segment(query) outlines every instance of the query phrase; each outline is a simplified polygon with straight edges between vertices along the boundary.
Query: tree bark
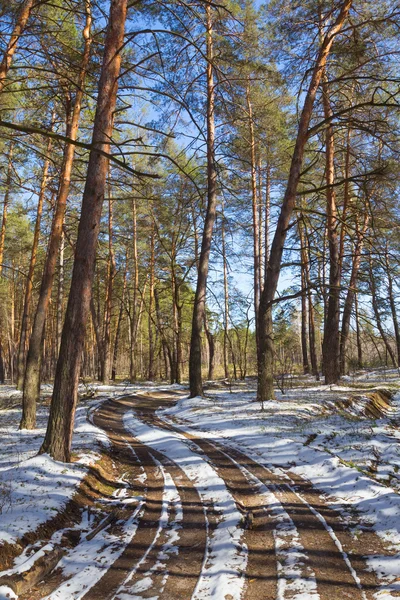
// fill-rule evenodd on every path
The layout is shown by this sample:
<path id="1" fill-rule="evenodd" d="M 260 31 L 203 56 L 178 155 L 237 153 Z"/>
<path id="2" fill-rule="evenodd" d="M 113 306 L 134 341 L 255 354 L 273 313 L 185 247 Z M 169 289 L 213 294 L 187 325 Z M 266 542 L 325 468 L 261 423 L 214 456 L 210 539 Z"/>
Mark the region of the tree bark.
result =
<path id="1" fill-rule="evenodd" d="M 0 277 L 2 274 L 4 255 L 4 248 L 7 225 L 8 208 L 10 196 L 13 164 L 13 153 L 14 143 L 12 140 L 10 143 L 8 157 L 8 165 L 7 170 L 6 185 L 3 203 L 3 207 L 2 222 L 0 233 Z"/>
<path id="2" fill-rule="evenodd" d="M 71 286 L 63 331 L 47 430 L 41 452 L 48 452 L 55 460 L 70 462 L 72 436 L 76 406 L 79 375 L 87 320 L 89 313 L 98 236 L 100 224 L 108 164 L 107 158 L 95 150 L 109 152 L 114 110 L 116 105 L 118 83 L 121 61 L 121 50 L 123 46 L 127 6 L 127 0 L 112 0 L 105 42 L 103 61 L 99 85 L 96 113 L 94 121 L 92 142 L 82 203 Z"/>
<path id="3" fill-rule="evenodd" d="M 303 373 L 308 374 L 310 370 L 308 357 L 307 334 L 307 323 L 308 319 L 307 302 L 307 278 L 306 274 L 307 264 L 307 255 L 305 245 L 304 234 L 303 234 L 301 221 L 299 221 L 298 228 L 300 243 L 301 267 L 301 287 L 302 291 L 301 300 L 301 342 L 303 365 Z"/>
<path id="4" fill-rule="evenodd" d="M 357 365 L 360 370 L 363 366 L 363 353 L 361 339 L 360 324 L 359 320 L 358 299 L 358 295 L 356 291 L 355 293 L 354 301 L 355 303 L 355 313 L 356 327 L 357 349 L 357 353 L 358 363 Z"/>
<path id="5" fill-rule="evenodd" d="M 335 173 L 334 164 L 334 140 L 333 127 L 330 121 L 326 129 L 325 145 L 326 149 L 326 176 L 327 190 L 326 194 L 327 204 L 327 232 L 329 251 L 329 287 L 327 313 L 325 322 L 323 346 L 323 364 L 325 384 L 335 384 L 340 378 L 340 342 L 339 333 L 340 311 L 340 289 L 341 275 L 339 253 L 339 245 L 338 230 L 339 222 L 337 214 L 336 199 L 334 188 Z M 325 119 L 330 119 L 332 115 L 329 96 L 329 87 L 325 71 L 324 70 L 322 85 L 322 94 Z"/>
<path id="6" fill-rule="evenodd" d="M 208 380 L 211 381 L 214 379 L 215 361 L 215 343 L 214 336 L 209 328 L 208 322 L 207 311 L 205 311 L 204 326 L 205 333 L 207 338 L 209 350 L 208 376 Z"/>
<path id="7" fill-rule="evenodd" d="M 387 277 L 388 283 L 388 296 L 391 312 L 394 330 L 396 343 L 397 357 L 397 367 L 400 367 L 400 331 L 396 307 L 396 303 L 394 295 L 393 286 L 393 279 L 389 263 L 388 251 L 387 242 L 386 245 L 384 258 L 385 262 L 385 269 Z"/>
<path id="8" fill-rule="evenodd" d="M 44 162 L 41 185 L 38 200 L 34 233 L 29 267 L 26 284 L 24 304 L 21 325 L 17 362 L 16 376 L 17 382 L 17 389 L 22 391 L 25 372 L 25 367 L 26 345 L 27 341 L 33 289 L 33 279 L 36 263 L 40 232 L 41 221 L 44 199 L 48 181 L 48 173 L 50 161 L 49 156 L 52 145 L 52 141 L 50 137 L 47 146 L 46 158 Z M 52 122 L 52 126 L 54 121 L 55 116 L 53 113 Z"/>
<path id="9" fill-rule="evenodd" d="M 317 356 L 316 344 L 315 323 L 314 315 L 313 298 L 311 286 L 310 268 L 311 260 L 311 244 L 307 230 L 306 223 L 303 217 L 303 223 L 306 242 L 304 261 L 305 267 L 306 286 L 308 290 L 307 294 L 308 304 L 308 323 L 309 343 L 311 367 L 313 376 L 318 380 L 320 379 Z"/>
<path id="10" fill-rule="evenodd" d="M 60 244 L 58 265 L 59 269 L 58 274 L 57 306 L 57 346 L 56 351 L 58 356 L 61 340 L 63 321 L 64 288 L 64 261 L 65 241 L 65 237 L 64 232 L 62 232 Z"/>
<path id="11" fill-rule="evenodd" d="M 111 366 L 111 324 L 113 304 L 113 296 L 114 282 L 116 267 L 113 245 L 113 202 L 111 184 L 109 179 L 108 190 L 108 240 L 109 250 L 108 257 L 107 282 L 104 317 L 103 338 L 103 362 L 101 371 L 101 381 L 105 383 L 109 382 Z"/>
<path id="12" fill-rule="evenodd" d="M 0 94 L 4 88 L 6 82 L 6 78 L 15 52 L 20 38 L 25 29 L 33 7 L 35 3 L 35 0 L 24 0 L 19 11 L 15 24 L 1 62 L 0 65 Z"/>
<path id="13" fill-rule="evenodd" d="M 221 229 L 222 243 L 223 274 L 224 286 L 224 327 L 223 350 L 224 373 L 225 379 L 229 379 L 229 365 L 228 354 L 229 332 L 229 292 L 228 271 L 226 251 L 225 228 L 225 222 L 224 211 L 222 208 L 222 225 Z"/>
<path id="14" fill-rule="evenodd" d="M 209 262 L 213 229 L 216 214 L 217 192 L 216 186 L 217 176 L 215 161 L 215 125 L 214 121 L 215 101 L 215 94 L 213 74 L 213 30 L 211 12 L 211 6 L 207 1 L 206 8 L 207 82 L 207 194 L 208 198 L 199 261 L 196 291 L 194 301 L 189 363 L 189 374 L 190 398 L 203 394 L 202 375 L 201 335 L 204 318 Z"/>
<path id="15" fill-rule="evenodd" d="M 343 310 L 340 343 L 340 363 L 341 373 L 344 374 L 346 370 L 346 346 L 350 329 L 350 323 L 354 300 L 356 295 L 356 288 L 361 260 L 362 251 L 364 238 L 368 227 L 369 216 L 366 213 L 364 220 L 363 230 L 359 231 L 357 226 L 357 238 L 354 250 L 354 254 L 351 274 L 347 293 Z"/>
<path id="16" fill-rule="evenodd" d="M 36 404 L 39 398 L 40 386 L 41 356 L 45 325 L 56 268 L 57 259 L 63 232 L 63 226 L 74 158 L 75 148 L 74 144 L 70 143 L 65 145 L 61 179 L 54 213 L 41 285 L 29 346 L 27 358 L 23 394 L 23 412 L 20 427 L 26 429 L 33 429 L 36 425 Z M 77 88 L 72 116 L 67 125 L 66 136 L 76 141 L 78 129 L 87 68 L 90 56 L 91 38 L 90 28 L 91 22 L 90 0 L 86 0 L 86 20 L 83 35 L 85 42 L 80 71 L 77 83 Z"/>
<path id="17" fill-rule="evenodd" d="M 372 259 L 370 255 L 369 260 L 370 289 L 371 293 L 372 305 L 375 318 L 376 325 L 386 349 L 386 351 L 389 355 L 391 359 L 392 363 L 395 368 L 396 362 L 394 353 L 391 347 L 386 334 L 383 327 L 382 322 L 381 316 L 379 310 L 378 301 L 375 278 L 373 271 Z"/>
<path id="18" fill-rule="evenodd" d="M 152 220 L 150 239 L 150 265 L 149 288 L 148 326 L 149 344 L 149 355 L 148 378 L 151 382 L 155 376 L 155 355 L 153 323 L 152 319 L 153 317 L 154 294 L 155 280 L 155 236 L 154 223 Z"/>
<path id="19" fill-rule="evenodd" d="M 274 398 L 273 379 L 273 360 L 274 354 L 272 316 L 272 305 L 279 280 L 283 250 L 290 221 L 294 207 L 303 161 L 304 151 L 308 136 L 308 130 L 314 104 L 324 67 L 335 37 L 340 31 L 346 19 L 353 1 L 347 0 L 341 3 L 338 16 L 327 32 L 320 46 L 316 62 L 312 71 L 311 80 L 305 97 L 300 119 L 297 136 L 289 173 L 288 181 L 271 247 L 268 269 L 263 291 L 260 302 L 259 317 L 258 385 L 258 398 L 261 402 Z"/>
<path id="20" fill-rule="evenodd" d="M 248 122 L 250 141 L 251 186 L 252 196 L 252 209 L 253 249 L 253 283 L 254 305 L 255 323 L 256 341 L 258 338 L 258 317 L 260 298 L 260 268 L 259 220 L 258 201 L 257 178 L 254 127 L 252 106 L 250 96 L 250 82 L 247 78 L 246 91 L 246 97 L 248 117 Z"/>

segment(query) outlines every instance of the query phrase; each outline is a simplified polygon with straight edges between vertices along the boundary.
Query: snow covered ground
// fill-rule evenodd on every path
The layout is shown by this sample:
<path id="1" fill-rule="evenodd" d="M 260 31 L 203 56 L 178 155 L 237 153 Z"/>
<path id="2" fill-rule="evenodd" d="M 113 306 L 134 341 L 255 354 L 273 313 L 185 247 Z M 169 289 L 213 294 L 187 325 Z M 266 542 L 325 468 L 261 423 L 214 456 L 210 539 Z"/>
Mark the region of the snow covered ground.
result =
<path id="1" fill-rule="evenodd" d="M 248 455 L 278 474 L 288 471 L 306 478 L 323 493 L 333 507 L 340 511 L 344 518 L 354 522 L 355 515 L 360 515 L 362 522 L 370 525 L 396 555 L 391 557 L 374 556 L 369 563 L 385 584 L 379 598 L 391 598 L 390 592 L 400 591 L 400 392 L 395 393 L 390 412 L 380 419 L 366 418 L 357 405 L 350 405 L 347 410 L 338 409 L 349 396 L 361 397 L 369 390 L 365 383 L 383 383 L 382 387 L 389 387 L 375 374 L 357 377 L 357 381 L 338 386 L 315 385 L 287 390 L 284 396 L 278 391 L 276 400 L 265 403 L 264 412 L 255 400 L 255 391 L 245 384 L 237 389 L 214 389 L 208 392 L 206 398 L 183 398 L 172 408 L 158 411 L 158 416 L 167 421 L 173 418 L 178 420 L 185 430 L 239 447 Z M 394 390 L 400 386 L 400 380 L 392 376 L 389 385 Z"/>
<path id="2" fill-rule="evenodd" d="M 87 472 L 86 465 L 93 464 L 99 457 L 99 444 L 109 444 L 107 436 L 90 422 L 90 413 L 102 400 L 111 396 L 122 395 L 136 390 L 137 386 L 118 385 L 120 386 L 92 386 L 97 395 L 93 400 L 81 403 L 77 408 L 72 451 L 77 462 L 69 465 L 52 460 L 48 455 L 36 456 L 44 437 L 49 407 L 39 406 L 37 417 L 37 429 L 31 431 L 18 429 L 21 413 L 20 406 L 0 411 L 0 437 L 1 441 L 0 462 L 0 544 L 5 542 L 14 543 L 26 533 L 33 531 L 40 525 L 62 510 Z M 0 395 L 10 397 L 17 402 L 21 395 L 9 386 L 0 386 Z M 48 391 L 48 386 L 44 386 L 44 392 Z"/>
<path id="3" fill-rule="evenodd" d="M 168 422 L 179 423 L 183 430 L 239 448 L 255 460 L 282 476 L 299 475 L 308 479 L 355 529 L 356 535 L 363 535 L 361 523 L 370 525 L 394 555 L 370 557 L 369 563 L 383 584 L 376 600 L 390 600 L 400 589 L 400 394 L 400 378 L 397 372 L 360 374 L 348 379 L 339 386 L 325 386 L 301 378 L 283 395 L 278 391 L 276 401 L 266 403 L 263 411 L 255 399 L 254 381 L 228 386 L 214 385 L 204 398 L 189 399 L 184 395 L 173 408 L 158 410 L 158 417 Z M 98 459 L 101 444 L 108 444 L 108 437 L 91 423 L 91 413 L 104 399 L 142 390 L 161 389 L 153 384 L 145 386 L 96 386 L 96 397 L 79 405 L 76 416 L 73 450 L 75 462 L 69 466 L 37 454 L 45 432 L 48 408 L 42 405 L 38 411 L 38 429 L 32 432 L 18 430 L 20 407 L 1 410 L 0 432 L 2 447 L 0 454 L 0 543 L 15 543 L 23 534 L 33 530 L 64 508 L 87 471 L 87 466 Z M 223 598 L 228 589 L 233 598 L 239 600 L 244 581 L 240 576 L 232 589 L 232 573 L 244 573 L 248 556 L 241 542 L 241 517 L 222 479 L 180 434 L 147 425 L 128 412 L 123 422 L 136 438 L 178 463 L 196 487 L 205 505 L 212 503 L 219 511 L 218 525 L 209 543 L 209 560 L 198 583 L 195 598 Z M 137 507 L 117 541 L 105 530 L 90 543 L 83 542 L 60 561 L 63 573 L 70 578 L 65 585 L 73 596 L 64 596 L 64 584 L 47 598 L 79 598 L 119 554 L 134 534 L 141 508 L 139 498 Z M 284 584 L 290 572 L 298 593 L 308 600 L 319 598 L 312 570 L 303 572 L 304 556 L 293 523 L 270 491 L 261 487 L 259 491 L 264 495 L 266 504 L 276 507 L 279 525 L 274 533 L 281 574 L 280 597 L 285 598 Z M 365 416 L 366 392 L 381 385 L 396 392 L 390 409 L 384 417 L 373 419 Z M 130 587 L 128 579 L 120 590 L 121 597 L 139 597 L 151 580 L 150 571 L 142 581 Z M 164 505 L 180 503 L 174 485 L 165 472 Z M 171 539 L 162 551 L 157 564 L 163 564 L 177 534 L 179 523 L 170 530 Z M 18 402 L 18 392 L 5 385 L 0 391 L 0 395 Z M 222 560 L 226 569 L 226 581 L 217 576 Z M 111 552 L 102 550 L 100 563 L 97 555 L 107 544 Z M 15 561 L 15 569 L 27 556 Z M 161 386 L 170 391 L 180 386 Z M 350 396 L 356 396 L 355 402 L 347 402 Z M 162 517 L 167 523 L 167 507 Z M 359 515 L 360 527 L 354 526 Z M 84 562 L 87 570 L 80 569 Z"/>

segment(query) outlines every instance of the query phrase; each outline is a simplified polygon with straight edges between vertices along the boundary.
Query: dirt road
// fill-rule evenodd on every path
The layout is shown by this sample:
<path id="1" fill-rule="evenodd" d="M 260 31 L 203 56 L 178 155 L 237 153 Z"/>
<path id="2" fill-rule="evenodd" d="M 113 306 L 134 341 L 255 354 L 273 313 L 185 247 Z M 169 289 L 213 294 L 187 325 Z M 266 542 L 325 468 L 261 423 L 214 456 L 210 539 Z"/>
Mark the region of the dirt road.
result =
<path id="1" fill-rule="evenodd" d="M 366 527 L 361 538 L 351 534 L 336 511 L 331 509 L 317 490 L 306 481 L 284 472 L 279 473 L 258 462 L 227 442 L 192 434 L 183 422 L 160 419 L 155 412 L 158 408 L 172 405 L 179 397 L 169 392 L 139 394 L 106 401 L 94 413 L 93 422 L 106 432 L 111 442 L 109 457 L 135 486 L 140 468 L 142 475 L 142 500 L 137 509 L 136 525 L 123 549 L 113 561 L 103 566 L 94 584 L 68 594 L 68 579 L 57 569 L 37 592 L 23 598 L 83 598 L 87 600 L 128 599 L 191 600 L 345 600 L 372 600 L 380 588 L 374 574 L 367 569 L 366 556 L 385 552 L 380 539 Z M 196 475 L 199 466 L 209 475 L 211 491 Z M 127 416 L 144 429 L 142 435 L 133 435 Z M 114 524 L 113 534 L 117 536 L 129 514 L 125 512 L 121 522 Z M 172 448 L 179 448 L 181 459 L 171 458 Z M 225 499 L 222 503 L 212 499 L 213 492 Z"/>

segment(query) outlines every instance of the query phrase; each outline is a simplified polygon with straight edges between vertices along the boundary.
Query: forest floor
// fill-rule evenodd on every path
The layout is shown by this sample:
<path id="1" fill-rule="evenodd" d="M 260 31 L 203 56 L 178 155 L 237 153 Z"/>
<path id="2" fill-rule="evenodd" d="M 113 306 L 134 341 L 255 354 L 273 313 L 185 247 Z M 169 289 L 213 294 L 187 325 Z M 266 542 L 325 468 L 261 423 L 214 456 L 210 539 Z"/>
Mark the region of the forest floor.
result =
<path id="1" fill-rule="evenodd" d="M 0 570 L 0 598 L 40 599 L 192 600 L 387 600 L 400 597 L 400 378 L 397 371 L 378 371 L 349 377 L 339 386 L 323 386 L 306 377 L 293 378 L 276 400 L 261 407 L 255 400 L 255 382 L 209 382 L 205 398 L 188 399 L 184 386 L 132 385 L 94 386 L 97 397 L 79 402 L 73 446 L 74 462 L 70 465 L 55 462 L 46 455 L 37 456 L 46 423 L 51 388 L 44 386 L 37 431 L 19 431 L 20 396 L 11 386 L 0 387 Z"/>

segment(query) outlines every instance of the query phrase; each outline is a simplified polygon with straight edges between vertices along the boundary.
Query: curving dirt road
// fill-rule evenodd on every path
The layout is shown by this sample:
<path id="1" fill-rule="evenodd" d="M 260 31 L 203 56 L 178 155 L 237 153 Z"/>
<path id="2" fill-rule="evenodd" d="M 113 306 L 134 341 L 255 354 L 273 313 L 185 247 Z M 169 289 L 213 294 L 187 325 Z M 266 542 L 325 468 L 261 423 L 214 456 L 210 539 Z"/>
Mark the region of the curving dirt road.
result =
<path id="1" fill-rule="evenodd" d="M 142 499 L 137 508 L 136 524 L 129 540 L 117 557 L 98 573 L 97 583 L 82 591 L 68 594 L 68 580 L 63 579 L 63 591 L 55 585 L 46 597 L 50 600 L 61 598 L 96 600 L 158 599 L 163 600 L 339 600 L 350 598 L 356 600 L 372 600 L 380 589 L 374 574 L 367 570 L 366 557 L 370 554 L 385 553 L 380 540 L 373 532 L 366 530 L 361 540 L 350 534 L 339 517 L 308 482 L 283 471 L 278 474 L 227 443 L 193 434 L 183 422 L 162 420 L 155 414 L 158 408 L 172 405 L 179 397 L 169 392 L 139 394 L 106 401 L 94 413 L 93 422 L 106 432 L 112 444 L 110 456 L 135 486 L 140 468 L 143 472 Z M 122 524 L 117 522 L 113 531 L 117 533 Z"/>
<path id="2" fill-rule="evenodd" d="M 241 595 L 242 600 L 272 600 L 278 598 L 319 598 L 323 600 L 372 599 L 379 587 L 374 575 L 367 570 L 364 555 L 376 552 L 381 542 L 372 532 L 364 536 L 362 546 L 346 529 L 336 513 L 327 506 L 310 484 L 302 480 L 280 477 L 238 450 L 185 432 L 180 425 L 160 420 L 155 413 L 157 409 L 175 402 L 177 398 L 169 393 L 137 395 L 104 403 L 95 415 L 94 422 L 106 431 L 115 445 L 129 445 L 147 472 L 147 496 L 137 532 L 124 552 L 95 587 L 85 595 L 85 599 L 124 597 L 140 588 L 140 580 L 146 577 L 146 588 L 140 592 L 143 598 L 182 599 L 196 597 L 196 587 L 206 564 L 207 546 L 219 517 L 210 505 L 204 505 L 195 485 L 180 466 L 153 447 L 149 448 L 131 435 L 124 425 L 123 414 L 133 410 L 136 417 L 150 427 L 165 431 L 184 439 L 189 448 L 209 464 L 224 482 L 242 516 L 241 544 L 247 548 L 246 574 L 237 573 L 236 577 L 243 580 Z M 157 570 L 157 561 L 174 514 L 170 511 L 169 520 L 161 530 L 157 526 L 161 516 L 163 491 L 159 465 L 169 475 L 175 486 L 182 508 L 181 529 L 173 544 L 174 551 L 163 557 L 162 568 Z M 296 561 L 296 548 L 301 560 Z"/>

